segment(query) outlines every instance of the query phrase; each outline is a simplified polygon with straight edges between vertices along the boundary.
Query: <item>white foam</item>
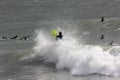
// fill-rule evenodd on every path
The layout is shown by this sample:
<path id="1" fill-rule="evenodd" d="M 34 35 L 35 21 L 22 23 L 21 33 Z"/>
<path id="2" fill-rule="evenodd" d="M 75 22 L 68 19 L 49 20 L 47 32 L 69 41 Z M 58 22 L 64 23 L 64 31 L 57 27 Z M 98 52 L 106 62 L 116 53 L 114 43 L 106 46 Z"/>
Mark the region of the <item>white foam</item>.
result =
<path id="1" fill-rule="evenodd" d="M 81 45 L 77 38 L 72 38 L 74 37 L 70 36 L 70 32 L 69 35 L 65 34 L 63 40 L 59 40 L 57 41 L 53 39 L 52 39 L 50 35 L 45 33 L 43 30 L 39 30 L 35 33 L 37 33 L 37 36 L 35 40 L 36 42 L 36 46 L 34 47 L 35 53 L 40 56 L 41 56 L 44 61 L 50 63 L 55 63 L 57 69 L 63 69 L 65 68 L 69 70 L 72 75 L 81 75 L 92 74 L 96 74 L 109 75 L 116 76 L 120 75 L 120 57 L 119 55 L 120 51 L 120 47 L 118 46 L 113 47 L 109 48 L 106 50 L 101 46 L 85 45 Z"/>

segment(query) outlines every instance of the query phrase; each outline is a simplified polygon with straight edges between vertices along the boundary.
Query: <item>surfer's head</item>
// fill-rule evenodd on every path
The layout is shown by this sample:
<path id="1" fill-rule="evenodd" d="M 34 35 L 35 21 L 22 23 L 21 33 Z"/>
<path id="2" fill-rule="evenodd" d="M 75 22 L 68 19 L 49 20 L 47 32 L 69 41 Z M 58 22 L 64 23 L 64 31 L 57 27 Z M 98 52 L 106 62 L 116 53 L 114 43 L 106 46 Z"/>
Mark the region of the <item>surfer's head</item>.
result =
<path id="1" fill-rule="evenodd" d="M 62 32 L 59 32 L 59 35 L 62 35 Z"/>

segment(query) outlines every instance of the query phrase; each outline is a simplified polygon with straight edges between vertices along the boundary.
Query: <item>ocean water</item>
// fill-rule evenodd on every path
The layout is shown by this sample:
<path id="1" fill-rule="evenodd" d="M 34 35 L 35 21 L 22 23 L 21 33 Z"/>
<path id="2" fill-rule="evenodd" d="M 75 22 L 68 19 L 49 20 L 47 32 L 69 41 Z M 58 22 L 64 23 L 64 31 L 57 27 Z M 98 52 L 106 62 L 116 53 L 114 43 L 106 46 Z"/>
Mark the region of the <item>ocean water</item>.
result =
<path id="1" fill-rule="evenodd" d="M 1 0 L 0 3 L 0 80 L 102 80 L 119 80 L 120 78 L 120 40 L 120 13 L 119 15 L 120 9 L 120 0 L 90 0 L 92 1 L 86 0 L 47 0 L 26 0 L 22 1 L 18 0 Z M 63 33 L 63 40 L 59 40 L 57 41 L 52 37 L 50 33 L 53 28 Z M 28 40 L 20 40 L 20 38 L 24 36 L 29 36 L 30 36 Z M 102 16 L 106 17 L 104 22 L 99 22 Z M 20 36 L 16 39 L 9 39 L 16 35 Z M 104 39 L 99 39 L 103 33 L 104 35 Z M 113 40 L 113 46 L 108 44 Z M 2 39 L 3 36 L 8 39 Z"/>

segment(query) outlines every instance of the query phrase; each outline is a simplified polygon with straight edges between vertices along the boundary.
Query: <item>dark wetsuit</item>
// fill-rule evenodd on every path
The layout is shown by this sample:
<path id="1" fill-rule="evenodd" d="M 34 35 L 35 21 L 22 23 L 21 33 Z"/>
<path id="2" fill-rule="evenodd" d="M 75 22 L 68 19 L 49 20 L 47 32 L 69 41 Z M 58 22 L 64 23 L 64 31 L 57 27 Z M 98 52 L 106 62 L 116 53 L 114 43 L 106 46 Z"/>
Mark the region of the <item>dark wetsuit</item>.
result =
<path id="1" fill-rule="evenodd" d="M 64 37 L 61 35 L 59 35 L 55 38 L 59 39 L 57 38 L 61 39 Z"/>
<path id="2" fill-rule="evenodd" d="M 57 34 L 56 40 L 64 38 L 63 37 L 63 36 L 61 32 L 60 31 L 58 36 Z"/>
<path id="3" fill-rule="evenodd" d="M 18 36 L 17 35 L 11 38 L 9 39 L 16 39 Z"/>

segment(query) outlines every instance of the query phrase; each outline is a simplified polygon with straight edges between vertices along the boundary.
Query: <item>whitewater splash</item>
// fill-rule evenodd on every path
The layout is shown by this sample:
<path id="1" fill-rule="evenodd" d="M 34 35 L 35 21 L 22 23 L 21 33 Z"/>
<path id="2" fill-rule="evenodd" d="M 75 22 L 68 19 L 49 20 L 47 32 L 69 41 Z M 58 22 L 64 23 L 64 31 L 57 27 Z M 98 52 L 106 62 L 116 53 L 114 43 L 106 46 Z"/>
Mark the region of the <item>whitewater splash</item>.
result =
<path id="1" fill-rule="evenodd" d="M 120 53 L 120 47 L 118 46 L 107 48 L 107 49 L 101 46 L 85 45 L 81 45 L 79 39 L 78 39 L 74 37 L 70 36 L 70 31 L 69 34 L 65 33 L 63 40 L 60 40 L 56 41 L 56 40 L 52 38 L 50 34 L 43 30 L 36 30 L 37 36 L 35 40 L 36 42 L 36 44 L 34 48 L 35 54 L 39 55 L 45 62 L 51 63 L 55 63 L 57 69 L 65 69 L 63 68 L 70 70 L 70 73 L 73 75 L 82 75 L 95 74 L 108 75 L 115 76 L 119 76 L 120 74 Z"/>

